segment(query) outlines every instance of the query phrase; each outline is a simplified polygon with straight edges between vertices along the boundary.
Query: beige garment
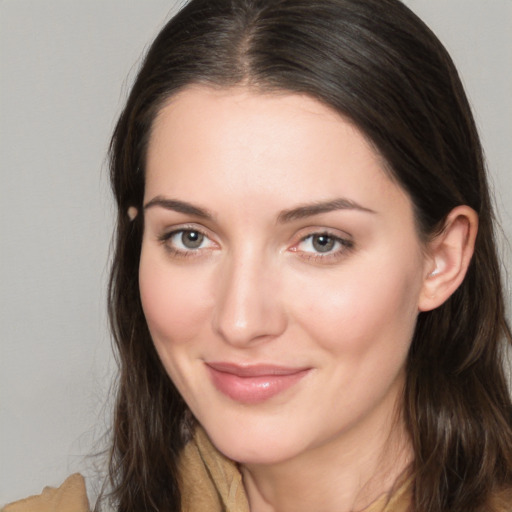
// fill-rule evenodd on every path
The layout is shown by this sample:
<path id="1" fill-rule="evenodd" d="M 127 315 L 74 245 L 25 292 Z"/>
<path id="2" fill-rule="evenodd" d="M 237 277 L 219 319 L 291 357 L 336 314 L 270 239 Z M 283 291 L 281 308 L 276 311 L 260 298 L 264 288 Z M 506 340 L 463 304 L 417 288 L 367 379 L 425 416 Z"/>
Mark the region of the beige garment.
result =
<path id="1" fill-rule="evenodd" d="M 77 473 L 67 478 L 65 482 L 58 488 L 54 488 L 46 487 L 40 495 L 29 497 L 5 506 L 1 512 L 89 512 L 89 506 L 83 477 Z"/>
<path id="2" fill-rule="evenodd" d="M 241 474 L 235 463 L 220 454 L 211 443 L 203 429 L 197 428 L 194 437 L 184 448 L 180 461 L 180 469 L 182 496 L 182 512 L 250 512 Z M 81 475 L 76 474 L 71 476 L 58 488 L 46 488 L 41 495 L 30 497 L 5 506 L 1 512 L 90 512 L 84 482 Z M 389 500 L 385 495 L 362 512 L 407 512 L 410 501 L 410 482 L 404 482 Z"/>
<path id="3" fill-rule="evenodd" d="M 243 485 L 241 473 L 233 462 L 222 455 L 212 444 L 202 428 L 197 427 L 193 438 L 185 447 L 182 453 L 179 470 L 181 479 L 180 485 L 182 494 L 182 512 L 249 512 L 249 506 Z"/>

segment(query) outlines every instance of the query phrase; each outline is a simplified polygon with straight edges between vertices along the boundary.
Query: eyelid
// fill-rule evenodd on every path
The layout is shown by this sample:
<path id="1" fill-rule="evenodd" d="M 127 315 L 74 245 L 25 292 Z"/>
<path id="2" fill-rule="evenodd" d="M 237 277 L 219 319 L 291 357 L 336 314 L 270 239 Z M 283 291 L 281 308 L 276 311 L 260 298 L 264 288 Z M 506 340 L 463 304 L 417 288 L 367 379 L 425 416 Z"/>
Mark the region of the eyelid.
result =
<path id="1" fill-rule="evenodd" d="M 311 236 L 318 235 L 325 235 L 351 243 L 353 243 L 353 236 L 349 232 L 334 228 L 327 227 L 319 225 L 311 225 L 313 226 L 308 226 L 297 231 L 293 238 L 293 246 Z"/>

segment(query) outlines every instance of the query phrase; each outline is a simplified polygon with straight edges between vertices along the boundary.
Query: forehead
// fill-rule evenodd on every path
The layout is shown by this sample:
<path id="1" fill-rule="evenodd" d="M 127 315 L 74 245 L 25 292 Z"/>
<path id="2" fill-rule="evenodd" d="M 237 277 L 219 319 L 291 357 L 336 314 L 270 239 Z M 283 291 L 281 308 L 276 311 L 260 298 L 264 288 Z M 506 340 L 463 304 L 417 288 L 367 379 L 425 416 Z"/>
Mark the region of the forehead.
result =
<path id="1" fill-rule="evenodd" d="M 260 93 L 248 88 L 240 87 L 220 89 L 196 86 L 192 86 L 171 97 L 158 114 L 153 124 L 149 146 L 149 158 L 164 145 L 172 144 L 181 146 L 185 143 L 198 149 L 218 150 L 216 154 L 243 146 L 246 152 L 247 160 L 257 155 L 264 147 L 270 156 L 269 150 L 278 146 L 285 148 L 285 144 L 293 145 L 308 140 L 310 148 L 322 138 L 328 143 L 329 133 L 334 128 L 356 131 L 349 122 L 342 119 L 335 111 L 309 96 L 286 93 Z M 287 154 L 287 159 L 293 158 L 293 154 Z M 319 137 L 311 137 L 314 132 Z"/>
<path id="2" fill-rule="evenodd" d="M 182 195 L 203 203 L 220 194 L 227 199 L 244 196 L 247 201 L 264 198 L 266 202 L 288 199 L 299 203 L 345 196 L 356 202 L 379 199 L 391 203 L 406 194 L 389 177 L 381 158 L 355 126 L 332 109 L 307 95 L 289 94 L 261 94 L 244 88 L 218 89 L 203 87 L 190 87 L 171 98 L 155 119 L 148 147 L 146 174 L 146 199 L 157 194 Z"/>

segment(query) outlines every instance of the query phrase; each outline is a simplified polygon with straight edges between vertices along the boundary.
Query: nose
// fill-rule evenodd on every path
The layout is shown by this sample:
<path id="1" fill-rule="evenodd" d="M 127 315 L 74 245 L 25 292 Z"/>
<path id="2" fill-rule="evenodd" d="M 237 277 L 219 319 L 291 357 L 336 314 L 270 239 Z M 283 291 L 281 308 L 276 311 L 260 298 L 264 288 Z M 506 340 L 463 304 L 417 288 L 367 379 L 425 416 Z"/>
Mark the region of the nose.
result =
<path id="1" fill-rule="evenodd" d="M 233 257 L 223 268 L 219 277 L 212 324 L 214 331 L 223 338 L 226 343 L 239 348 L 247 347 L 279 336 L 286 328 L 287 320 L 284 306 L 281 300 L 281 290 L 279 272 L 254 254 L 238 258 Z"/>

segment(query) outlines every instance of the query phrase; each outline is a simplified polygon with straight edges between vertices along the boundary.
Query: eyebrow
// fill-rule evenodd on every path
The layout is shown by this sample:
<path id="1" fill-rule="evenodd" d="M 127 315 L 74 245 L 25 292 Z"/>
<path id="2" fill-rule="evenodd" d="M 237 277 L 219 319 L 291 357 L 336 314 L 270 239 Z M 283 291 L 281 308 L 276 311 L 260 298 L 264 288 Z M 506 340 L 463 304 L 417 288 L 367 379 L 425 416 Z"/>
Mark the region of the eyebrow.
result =
<path id="1" fill-rule="evenodd" d="M 278 217 L 278 223 L 285 223 L 301 219 L 320 214 L 338 210 L 354 210 L 373 214 L 377 213 L 375 211 L 362 206 L 351 200 L 343 198 L 339 198 L 333 200 L 303 205 L 292 209 L 281 212 Z"/>
<path id="2" fill-rule="evenodd" d="M 207 210 L 193 205 L 187 202 L 181 201 L 160 196 L 157 196 L 144 205 L 144 210 L 146 210 L 158 206 L 168 210 L 172 210 L 177 212 L 196 216 L 205 219 L 212 219 L 213 215 Z"/>
<path id="3" fill-rule="evenodd" d="M 282 211 L 277 218 L 278 223 L 286 223 L 320 214 L 338 210 L 353 210 L 375 214 L 375 211 L 360 205 L 354 201 L 343 198 L 336 199 L 324 202 L 317 202 L 310 204 L 302 205 L 292 209 Z M 144 205 L 144 210 L 156 207 L 161 207 L 165 209 L 196 216 L 197 217 L 211 220 L 214 216 L 207 210 L 187 202 L 174 199 L 166 198 L 162 196 L 157 196 Z"/>

